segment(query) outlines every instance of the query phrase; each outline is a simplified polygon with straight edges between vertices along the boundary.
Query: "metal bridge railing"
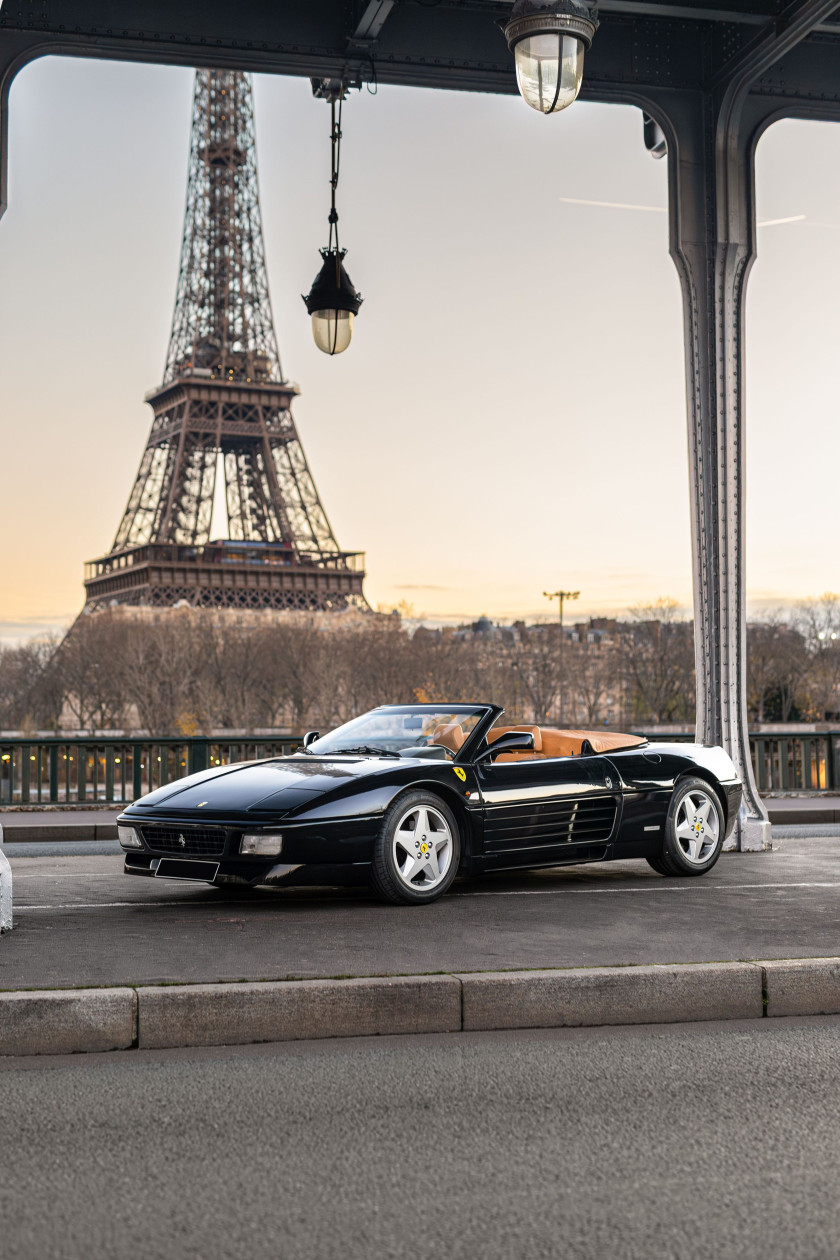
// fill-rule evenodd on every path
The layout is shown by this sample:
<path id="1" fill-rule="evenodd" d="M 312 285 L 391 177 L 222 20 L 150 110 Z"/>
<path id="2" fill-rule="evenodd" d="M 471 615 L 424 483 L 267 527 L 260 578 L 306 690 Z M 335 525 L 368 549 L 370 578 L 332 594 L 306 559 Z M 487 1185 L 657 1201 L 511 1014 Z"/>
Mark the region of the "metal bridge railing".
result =
<path id="1" fill-rule="evenodd" d="M 202 737 L 159 739 L 32 737 L 0 738 L 0 806 L 96 805 L 123 805 L 177 778 L 218 765 L 292 753 L 300 744 L 298 737 Z M 760 792 L 840 792 L 840 731 L 804 732 L 792 730 L 776 733 L 759 733 L 749 736 L 757 784 Z M 653 735 L 652 740 L 692 742 L 692 735 Z"/>
<path id="2" fill-rule="evenodd" d="M 815 732 L 791 730 L 771 733 L 764 732 L 750 733 L 750 747 L 757 786 L 760 793 L 797 792 L 840 792 L 840 730 Z M 694 735 L 652 734 L 648 738 L 665 742 L 693 742 Z"/>
<path id="3" fill-rule="evenodd" d="M 140 739 L 84 737 L 75 738 L 53 737 L 0 737 L 0 806 L 99 805 L 122 805 L 174 780 L 217 765 L 287 754 L 299 747 L 299 739 L 288 737 L 207 737 Z"/>

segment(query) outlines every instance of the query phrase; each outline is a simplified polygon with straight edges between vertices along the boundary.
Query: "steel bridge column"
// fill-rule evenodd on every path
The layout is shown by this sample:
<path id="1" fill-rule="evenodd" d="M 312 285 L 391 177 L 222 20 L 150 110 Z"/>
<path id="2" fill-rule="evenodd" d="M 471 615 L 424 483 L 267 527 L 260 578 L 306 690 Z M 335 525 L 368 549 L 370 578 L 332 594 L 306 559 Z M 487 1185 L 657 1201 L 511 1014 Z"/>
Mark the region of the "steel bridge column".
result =
<path id="1" fill-rule="evenodd" d="M 734 125 L 711 94 L 699 93 L 668 102 L 670 246 L 683 288 L 694 593 L 698 742 L 724 746 L 744 783 L 744 803 L 728 847 L 754 851 L 770 847 L 771 825 L 755 784 L 748 739 L 746 691 L 744 313 L 747 278 L 755 255 L 754 196 L 754 152 L 760 127 L 741 110 Z"/>

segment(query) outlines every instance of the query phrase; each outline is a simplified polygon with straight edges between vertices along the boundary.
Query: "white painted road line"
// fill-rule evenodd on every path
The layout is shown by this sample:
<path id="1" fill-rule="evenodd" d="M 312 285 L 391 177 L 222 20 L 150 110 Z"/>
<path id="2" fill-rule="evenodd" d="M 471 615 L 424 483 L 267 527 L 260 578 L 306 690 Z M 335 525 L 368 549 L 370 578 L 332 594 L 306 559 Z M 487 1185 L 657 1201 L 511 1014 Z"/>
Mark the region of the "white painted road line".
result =
<path id="1" fill-rule="evenodd" d="M 811 888 L 825 889 L 840 888 L 840 882 L 804 882 L 762 883 L 735 885 L 711 885 L 683 884 L 653 885 L 649 887 L 619 888 L 565 888 L 538 890 L 505 890 L 496 892 L 456 893 L 449 895 L 456 898 L 531 896 L 606 895 L 636 893 L 686 893 L 692 891 L 725 894 L 736 891 L 754 891 Z M 19 912 L 62 910 L 68 911 L 113 908 L 191 906 L 202 908 L 219 906 L 220 902 L 193 899 L 176 901 L 161 899 L 154 901 L 129 901 L 90 903 L 62 903 L 38 905 L 17 905 Z M 236 901 L 227 897 L 224 905 L 264 905 L 273 904 L 268 899 L 260 903 L 249 900 Z M 274 904 L 283 904 L 278 898 Z"/>
<path id="2" fill-rule="evenodd" d="M 48 871 L 22 871 L 15 867 L 15 881 L 26 879 L 87 879 L 115 879 L 112 872 L 104 873 L 91 871 L 78 873 L 74 872 L 65 873 L 59 872 L 51 875 Z"/>
<path id="3" fill-rule="evenodd" d="M 188 901 L 174 901 L 162 900 L 151 902 L 132 901 L 95 903 L 63 903 L 40 905 L 22 905 L 16 907 L 16 911 L 24 912 L 28 911 L 77 910 L 90 910 L 108 908 L 157 907 L 200 905 L 217 907 L 222 904 L 227 905 L 244 903 L 234 903 L 228 898 L 224 903 L 220 902 L 216 903 Z"/>
<path id="4" fill-rule="evenodd" d="M 16 880 L 33 879 L 81 879 L 85 880 L 98 879 L 114 879 L 116 875 L 112 872 L 82 872 L 78 873 L 74 872 L 67 873 L 31 872 L 24 870 L 15 870 Z"/>
<path id="5" fill-rule="evenodd" d="M 590 888 L 586 889 L 572 888 L 554 889 L 486 891 L 471 893 L 456 893 L 450 895 L 463 898 L 476 897 L 530 896 L 585 894 L 609 894 L 632 893 L 670 893 L 696 891 L 725 893 L 730 891 L 799 888 L 840 888 L 840 882 L 788 882 L 786 883 L 762 883 L 735 885 L 700 885 L 693 883 L 670 884 L 663 885 L 653 884 L 649 887 L 619 888 Z"/>

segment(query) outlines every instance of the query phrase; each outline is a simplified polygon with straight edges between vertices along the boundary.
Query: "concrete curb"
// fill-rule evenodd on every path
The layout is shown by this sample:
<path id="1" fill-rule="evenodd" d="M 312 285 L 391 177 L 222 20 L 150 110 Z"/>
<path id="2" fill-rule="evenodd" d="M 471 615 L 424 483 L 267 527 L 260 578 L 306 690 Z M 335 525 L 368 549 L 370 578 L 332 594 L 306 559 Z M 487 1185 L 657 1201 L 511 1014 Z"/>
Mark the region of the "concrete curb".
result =
<path id="1" fill-rule="evenodd" d="M 191 1047 L 360 1036 L 685 1022 L 840 1013 L 840 958 L 818 959 L 368 978 L 16 992 L 0 992 L 0 1055 L 37 1055 L 121 1049 Z"/>
<path id="2" fill-rule="evenodd" d="M 767 1015 L 773 1017 L 831 1014 L 840 1013 L 840 958 L 815 960 L 784 960 L 763 962 L 764 983 Z"/>
<path id="3" fill-rule="evenodd" d="M 340 1037 L 421 1033 L 453 1032 L 461 1030 L 461 985 L 453 976 L 301 981 L 138 989 L 139 1007 L 138 1045 L 142 1048 L 164 1048 Z"/>
<path id="4" fill-rule="evenodd" d="M 136 1042 L 137 995 L 133 989 L 116 989 L 0 993 L 0 1055 L 61 1054 L 130 1049 Z"/>
<path id="5" fill-rule="evenodd" d="M 117 840 L 117 825 L 112 823 L 102 823 L 10 824 L 6 822 L 5 827 L 5 843 L 12 846 L 17 843 L 54 843 L 80 841 Z"/>
<path id="6" fill-rule="evenodd" d="M 460 976 L 463 987 L 463 1030 L 480 1030 L 679 1022 L 762 1017 L 763 1011 L 762 976 L 760 968 L 750 962 L 677 966 L 649 966 L 510 973 L 485 973 Z"/>

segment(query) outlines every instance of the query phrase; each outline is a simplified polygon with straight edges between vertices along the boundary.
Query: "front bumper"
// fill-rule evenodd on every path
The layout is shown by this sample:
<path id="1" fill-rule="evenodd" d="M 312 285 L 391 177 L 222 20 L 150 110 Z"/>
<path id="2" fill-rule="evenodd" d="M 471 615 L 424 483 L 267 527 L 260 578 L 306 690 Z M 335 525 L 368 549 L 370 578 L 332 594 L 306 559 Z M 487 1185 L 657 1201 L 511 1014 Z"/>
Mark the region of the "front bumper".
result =
<path id="1" fill-rule="evenodd" d="M 252 863 L 222 860 L 212 881 L 192 873 L 178 874 L 174 869 L 181 860 L 136 852 L 125 854 L 124 873 L 147 878 L 167 878 L 223 886 L 238 885 L 244 887 L 271 886 L 361 886 L 369 883 L 371 862 L 360 862 L 333 864 L 319 863 L 299 864 L 277 863 L 264 865 L 257 870 Z M 167 874 L 157 875 L 161 860 L 167 863 Z M 182 859 L 185 867 L 196 867 L 196 862 L 192 859 Z"/>
<path id="2" fill-rule="evenodd" d="M 133 827 L 142 844 L 137 848 L 124 848 L 124 873 L 137 876 L 182 878 L 177 873 L 179 860 L 184 862 L 185 878 L 222 885 L 256 886 L 263 884 L 357 884 L 368 879 L 375 837 L 381 824 L 381 816 L 330 821 L 326 824 L 284 823 L 282 819 L 256 823 L 251 819 L 195 819 L 140 816 L 129 812 L 120 816 L 118 823 Z M 275 856 L 239 854 L 242 835 L 256 830 L 283 834 L 281 854 Z M 208 879 L 188 873 L 188 866 L 207 862 Z M 166 866 L 158 873 L 162 860 Z"/>

